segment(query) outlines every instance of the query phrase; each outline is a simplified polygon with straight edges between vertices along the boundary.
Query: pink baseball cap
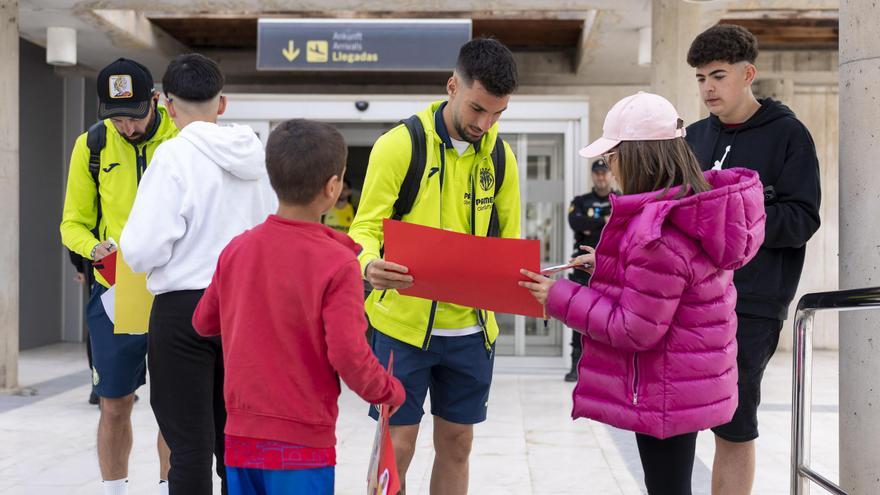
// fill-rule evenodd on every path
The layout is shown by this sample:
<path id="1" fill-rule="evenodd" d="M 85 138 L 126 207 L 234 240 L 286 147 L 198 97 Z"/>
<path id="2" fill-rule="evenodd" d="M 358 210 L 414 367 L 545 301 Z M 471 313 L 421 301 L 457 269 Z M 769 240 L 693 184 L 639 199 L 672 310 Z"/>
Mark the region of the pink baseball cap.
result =
<path id="1" fill-rule="evenodd" d="M 579 155 L 587 158 L 599 156 L 607 152 L 623 141 L 646 141 L 669 140 L 686 136 L 685 127 L 679 127 L 680 118 L 674 106 L 667 100 L 661 96 L 652 93 L 640 92 L 623 99 L 616 103 L 608 113 L 603 126 L 603 136 L 579 151 Z"/>

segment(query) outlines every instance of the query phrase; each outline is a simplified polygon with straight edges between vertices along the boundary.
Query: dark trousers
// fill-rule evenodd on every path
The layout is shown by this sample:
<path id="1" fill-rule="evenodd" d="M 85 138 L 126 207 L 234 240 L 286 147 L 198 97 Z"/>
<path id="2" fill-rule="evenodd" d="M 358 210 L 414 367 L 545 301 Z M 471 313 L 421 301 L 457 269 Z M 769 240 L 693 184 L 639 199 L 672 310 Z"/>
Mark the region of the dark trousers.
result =
<path id="1" fill-rule="evenodd" d="M 571 341 L 572 353 L 571 371 L 576 372 L 579 360 L 582 354 L 582 334 L 576 331 L 572 331 L 572 337 Z M 585 272 L 577 270 L 573 270 L 569 277 L 570 280 L 585 286 L 589 284 L 590 275 Z M 577 251 L 572 255 L 576 256 L 584 253 Z"/>
<path id="2" fill-rule="evenodd" d="M 636 438 L 641 461 L 645 475 L 645 482 L 649 495 L 691 495 L 691 482 L 695 452 L 697 432 L 693 432 L 661 440 L 650 436 L 636 433 Z"/>
<path id="3" fill-rule="evenodd" d="M 577 331 L 572 331 L 571 348 L 572 346 L 572 366 L 574 370 L 582 354 L 582 334 Z"/>
<path id="4" fill-rule="evenodd" d="M 150 318 L 148 362 L 150 377 L 151 405 L 162 433 L 171 451 L 171 468 L 169 474 L 170 495 L 212 495 L 212 459 L 216 457 L 217 473 L 223 481 L 222 494 L 227 493 L 223 452 L 226 415 L 223 394 L 223 356 L 219 337 L 203 338 L 196 333 L 190 320 L 204 291 L 175 291 L 155 297 Z"/>

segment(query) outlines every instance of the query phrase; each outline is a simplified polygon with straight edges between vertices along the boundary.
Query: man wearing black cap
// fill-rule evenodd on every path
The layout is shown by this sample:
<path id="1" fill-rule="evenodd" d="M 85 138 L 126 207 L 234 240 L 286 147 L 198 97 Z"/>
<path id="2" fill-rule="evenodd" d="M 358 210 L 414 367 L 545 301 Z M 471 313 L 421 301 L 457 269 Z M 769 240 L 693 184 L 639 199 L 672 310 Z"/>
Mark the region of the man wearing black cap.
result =
<path id="1" fill-rule="evenodd" d="M 592 163 L 592 180 L 593 188 L 590 193 L 575 197 L 570 205 L 568 220 L 570 226 L 573 230 L 575 240 L 573 257 L 588 253 L 585 247 L 594 248 L 599 241 L 600 235 L 611 213 L 611 205 L 608 197 L 612 192 L 610 172 L 609 168 L 604 160 L 600 158 Z M 572 332 L 572 362 L 570 372 L 565 375 L 565 382 L 577 382 L 577 364 L 582 353 L 581 334 L 577 332 Z M 578 270 L 573 270 L 569 278 L 573 281 L 586 285 L 591 277 L 586 271 Z"/>
<path id="2" fill-rule="evenodd" d="M 97 91 L 100 102 L 98 115 L 102 119 L 77 139 L 72 152 L 65 201 L 60 229 L 63 243 L 67 248 L 89 260 L 97 261 L 116 250 L 115 240 L 119 238 L 134 201 L 139 182 L 157 146 L 176 135 L 177 130 L 164 107 L 158 106 L 159 93 L 154 90 L 152 75 L 146 67 L 134 61 L 121 58 L 104 68 L 97 78 Z M 135 390 L 145 383 L 147 335 L 114 334 L 114 325 L 108 317 L 100 297 L 111 285 L 96 271 L 87 310 L 87 322 L 90 333 L 93 362 L 93 384 L 102 404 L 97 439 L 98 455 L 105 495 L 127 494 L 128 459 L 132 444 L 131 414 Z M 159 436 L 160 480 L 167 480 L 168 454 L 164 440 Z M 160 483 L 160 493 L 167 490 L 167 484 Z"/>

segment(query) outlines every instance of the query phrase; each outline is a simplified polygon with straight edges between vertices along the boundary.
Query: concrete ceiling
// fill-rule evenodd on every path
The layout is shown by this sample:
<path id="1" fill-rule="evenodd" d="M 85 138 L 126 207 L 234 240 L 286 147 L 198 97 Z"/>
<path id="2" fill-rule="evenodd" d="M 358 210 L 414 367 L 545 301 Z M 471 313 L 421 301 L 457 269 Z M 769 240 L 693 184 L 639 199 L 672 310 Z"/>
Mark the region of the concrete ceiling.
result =
<path id="1" fill-rule="evenodd" d="M 646 84 L 650 79 L 650 69 L 637 64 L 638 30 L 651 24 L 651 0 L 505 0 L 477 1 L 453 0 L 231 0 L 219 1 L 161 0 L 147 2 L 143 0 L 20 0 L 20 30 L 22 38 L 45 47 L 46 28 L 52 26 L 71 27 L 77 29 L 79 71 L 89 75 L 119 56 L 135 58 L 149 66 L 158 80 L 171 56 L 196 49 L 218 59 L 232 81 L 252 81 L 256 84 L 270 84 L 278 80 L 296 85 L 303 76 L 256 73 L 252 41 L 248 46 L 249 26 L 259 17 L 290 17 L 385 18 L 392 17 L 469 18 L 474 20 L 475 33 L 481 29 L 511 43 L 520 63 L 526 65 L 533 76 L 532 84 L 570 84 L 568 78 L 582 84 Z M 837 20 L 838 0 L 715 0 L 701 6 L 707 27 L 722 18 L 759 20 L 801 18 Z M 531 25 L 529 34 L 546 42 L 544 48 L 520 46 L 523 32 Z M 435 74 L 415 75 L 411 83 L 429 85 L 446 79 Z M 562 64 L 572 67 L 570 77 L 558 77 Z M 381 75 L 365 80 L 365 84 L 382 84 Z M 317 78 L 318 83 L 334 79 L 325 75 Z M 798 32 L 810 34 L 809 28 Z"/>

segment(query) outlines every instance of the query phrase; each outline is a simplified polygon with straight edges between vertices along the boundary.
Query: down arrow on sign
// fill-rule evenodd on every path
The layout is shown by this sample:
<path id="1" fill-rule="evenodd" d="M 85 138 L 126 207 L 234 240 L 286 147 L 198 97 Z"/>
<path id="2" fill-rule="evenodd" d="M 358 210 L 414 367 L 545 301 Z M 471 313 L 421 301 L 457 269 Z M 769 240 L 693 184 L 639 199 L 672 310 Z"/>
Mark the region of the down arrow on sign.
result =
<path id="1" fill-rule="evenodd" d="M 282 55 L 290 62 L 294 61 L 298 57 L 300 53 L 300 49 L 296 49 L 294 45 L 294 41 L 289 39 L 288 47 L 282 50 Z"/>

